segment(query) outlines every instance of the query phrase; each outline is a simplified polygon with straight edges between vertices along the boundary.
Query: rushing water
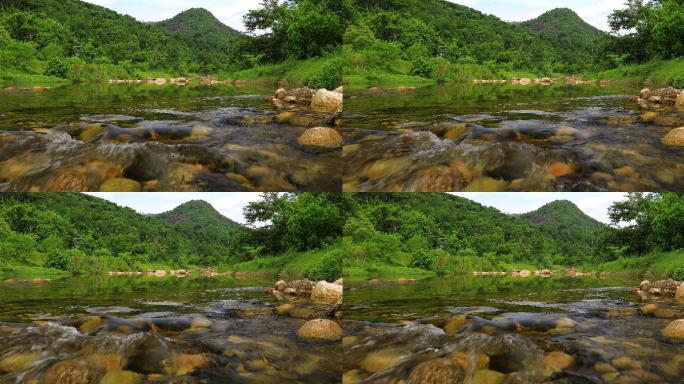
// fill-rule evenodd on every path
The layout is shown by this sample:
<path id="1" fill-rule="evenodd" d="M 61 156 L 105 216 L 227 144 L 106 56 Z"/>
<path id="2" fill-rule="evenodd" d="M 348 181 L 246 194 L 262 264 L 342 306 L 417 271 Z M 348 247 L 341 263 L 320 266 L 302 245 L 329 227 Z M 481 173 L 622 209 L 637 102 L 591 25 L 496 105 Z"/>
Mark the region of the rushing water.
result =
<path id="1" fill-rule="evenodd" d="M 671 320 L 684 316 L 684 303 L 665 299 L 649 301 L 657 304 L 658 310 L 652 315 L 642 315 L 639 309 L 644 304 L 638 296 L 630 293 L 629 288 L 638 285 L 639 281 L 589 278 L 454 277 L 404 284 L 358 285 L 345 292 L 345 308 L 344 373 L 345 383 L 575 383 L 681 383 L 684 378 L 684 344 L 663 338 L 660 332 Z"/>
<path id="2" fill-rule="evenodd" d="M 83 85 L 65 87 L 46 92 L 0 92 L 0 191 L 98 191 L 104 184 L 109 190 L 127 191 L 141 188 L 146 191 L 250 191 L 339 190 L 341 176 L 340 151 L 314 152 L 297 145 L 297 138 L 310 126 L 324 126 L 335 122 L 335 116 L 302 109 L 296 110 L 297 118 L 287 123 L 277 123 L 273 117 L 281 111 L 265 98 L 273 93 L 273 89 L 248 89 L 225 86 Z M 105 184 L 109 179 L 130 179 L 137 183 L 112 182 Z"/>
<path id="3" fill-rule="evenodd" d="M 454 85 L 420 88 L 414 91 L 354 92 L 346 94 L 344 121 L 347 144 L 344 148 L 344 191 L 351 191 L 551 191 L 638 191 L 683 190 L 684 150 L 662 144 L 661 140 L 672 128 L 684 125 L 684 112 L 652 105 L 643 107 L 629 100 L 630 95 L 639 95 L 639 89 L 584 86 Z"/>
<path id="4" fill-rule="evenodd" d="M 106 278 L 71 278 L 43 284 L 5 283 L 0 289 L 0 383 L 26 382 L 43 384 L 64 383 L 110 383 L 125 384 L 151 381 L 167 383 L 333 383 L 340 382 L 339 343 L 311 342 L 298 339 L 296 330 L 311 317 L 324 317 L 330 306 L 313 303 L 306 299 L 284 298 L 299 308 L 298 317 L 275 315 L 274 306 L 283 303 L 265 292 L 266 286 L 272 286 L 274 280 L 262 281 L 238 280 L 226 277 L 201 278 L 110 277 Z"/>

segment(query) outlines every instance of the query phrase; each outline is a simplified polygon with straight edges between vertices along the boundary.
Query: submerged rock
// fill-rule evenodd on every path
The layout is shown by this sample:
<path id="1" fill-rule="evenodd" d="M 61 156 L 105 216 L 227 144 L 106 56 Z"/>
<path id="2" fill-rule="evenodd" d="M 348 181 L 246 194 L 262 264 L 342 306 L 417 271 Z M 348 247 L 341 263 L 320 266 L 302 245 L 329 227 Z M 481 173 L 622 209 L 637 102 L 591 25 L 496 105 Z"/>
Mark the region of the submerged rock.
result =
<path id="1" fill-rule="evenodd" d="M 30 365 L 38 359 L 40 355 L 37 353 L 14 353 L 0 360 L 0 372 L 13 372 L 20 371 L 24 369 Z"/>
<path id="2" fill-rule="evenodd" d="M 335 129 L 326 127 L 316 127 L 306 130 L 298 139 L 298 143 L 302 146 L 317 149 L 335 149 L 340 147 L 343 141 L 342 136 Z"/>
<path id="3" fill-rule="evenodd" d="M 439 358 L 441 359 L 428 360 L 418 365 L 412 370 L 408 380 L 408 384 L 453 384 L 460 383 L 463 381 L 465 374 L 460 366 L 445 358 Z"/>
<path id="4" fill-rule="evenodd" d="M 662 330 L 662 334 L 664 337 L 681 340 L 684 340 L 684 319 L 680 319 L 671 322 Z"/>
<path id="5" fill-rule="evenodd" d="M 326 319 L 316 319 L 307 322 L 297 331 L 297 335 L 302 339 L 306 339 L 324 341 L 334 341 L 341 340 L 342 336 L 342 328 L 334 321 Z"/>
<path id="6" fill-rule="evenodd" d="M 381 371 L 394 365 L 401 358 L 402 350 L 398 348 L 385 348 L 370 352 L 361 362 L 359 366 L 365 370 L 372 373 Z"/>
<path id="7" fill-rule="evenodd" d="M 680 127 L 672 130 L 663 138 L 662 142 L 666 145 L 671 146 L 684 147 L 684 127 Z"/>

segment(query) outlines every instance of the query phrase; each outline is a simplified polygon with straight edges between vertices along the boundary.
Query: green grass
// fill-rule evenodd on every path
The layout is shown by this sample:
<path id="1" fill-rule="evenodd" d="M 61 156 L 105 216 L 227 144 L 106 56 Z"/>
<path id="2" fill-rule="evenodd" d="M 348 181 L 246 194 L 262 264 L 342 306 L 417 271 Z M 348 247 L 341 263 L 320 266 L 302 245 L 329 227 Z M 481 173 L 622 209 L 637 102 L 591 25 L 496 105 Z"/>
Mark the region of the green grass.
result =
<path id="1" fill-rule="evenodd" d="M 55 87 L 67 85 L 71 83 L 71 81 L 51 76 L 28 74 L 5 74 L 0 79 L 0 88 L 12 87 L 21 88 L 30 88 L 36 86 L 48 86 Z"/>
<path id="2" fill-rule="evenodd" d="M 239 80 L 244 80 L 249 83 L 254 82 L 261 84 L 266 84 L 285 83 L 280 85 L 289 87 L 306 85 L 312 78 L 323 70 L 323 66 L 336 56 L 328 56 L 320 58 L 314 58 L 303 60 L 289 60 L 281 63 L 266 65 L 259 65 L 249 69 L 240 71 L 234 73 L 221 75 L 221 76 Z"/>
<path id="3" fill-rule="evenodd" d="M 65 277 L 71 274 L 68 272 L 51 268 L 31 266 L 23 266 L 5 265 L 0 270 L 0 277 L 3 279 L 8 279 L 13 278 L 19 280 L 29 280 L 35 278 L 50 278 Z"/>
<path id="4" fill-rule="evenodd" d="M 663 86 L 670 85 L 677 79 L 682 79 L 679 81 L 684 81 L 684 58 L 668 60 L 656 60 L 641 64 L 635 65 L 626 65 L 613 69 L 592 74 L 587 75 L 592 78 L 618 81 L 635 84 L 641 84 L 645 82 L 653 86 Z M 679 83 L 678 87 L 683 87 Z"/>
<path id="5" fill-rule="evenodd" d="M 325 256 L 332 252 L 339 251 L 339 246 L 331 246 L 318 250 L 313 250 L 305 252 L 297 252 L 291 251 L 279 256 L 259 258 L 225 267 L 231 271 L 252 274 L 277 275 L 285 279 L 297 279 L 306 277 L 309 273 L 320 264 Z"/>
<path id="6" fill-rule="evenodd" d="M 641 256 L 637 256 L 627 257 L 589 267 L 594 270 L 609 272 L 617 274 L 640 274 L 647 273 L 656 278 L 674 277 L 680 279 L 684 279 L 684 250 L 667 252 L 656 252 Z"/>

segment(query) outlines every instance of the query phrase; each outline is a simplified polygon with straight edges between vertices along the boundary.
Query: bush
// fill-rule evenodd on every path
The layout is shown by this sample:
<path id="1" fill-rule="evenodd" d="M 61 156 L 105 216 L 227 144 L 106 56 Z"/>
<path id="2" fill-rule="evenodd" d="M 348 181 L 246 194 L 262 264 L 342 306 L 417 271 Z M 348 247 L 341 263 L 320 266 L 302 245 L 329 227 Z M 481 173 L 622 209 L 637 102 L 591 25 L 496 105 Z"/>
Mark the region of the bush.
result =
<path id="1" fill-rule="evenodd" d="M 673 279 L 681 281 L 684 280 L 684 267 L 680 267 L 675 269 L 674 269 L 671 276 Z"/>
<path id="2" fill-rule="evenodd" d="M 434 74 L 436 67 L 435 63 L 428 59 L 422 58 L 416 60 L 412 63 L 411 74 L 415 76 L 419 76 L 427 78 L 432 78 Z"/>
<path id="3" fill-rule="evenodd" d="M 436 266 L 437 256 L 433 253 L 426 251 L 421 251 L 415 254 L 414 254 L 409 265 L 414 268 L 418 268 L 428 270 L 434 270 Z"/>
<path id="4" fill-rule="evenodd" d="M 64 250 L 53 253 L 49 255 L 45 264 L 46 267 L 53 268 L 65 271 L 69 270 L 72 261 L 72 257 L 71 252 Z"/>
<path id="5" fill-rule="evenodd" d="M 341 85 L 343 81 L 343 60 L 336 58 L 326 63 L 316 75 L 312 76 L 308 83 L 309 87 L 316 89 L 326 88 L 327 89 L 333 89 Z"/>
<path id="6" fill-rule="evenodd" d="M 317 281 L 324 280 L 332 282 L 342 276 L 342 262 L 343 258 L 341 252 L 337 251 L 334 251 L 325 256 L 318 265 L 311 270 L 308 274 L 310 279 Z"/>
<path id="7" fill-rule="evenodd" d="M 671 80 L 671 85 L 676 88 L 681 89 L 683 89 L 684 87 L 684 75 L 680 75 L 675 77 Z"/>

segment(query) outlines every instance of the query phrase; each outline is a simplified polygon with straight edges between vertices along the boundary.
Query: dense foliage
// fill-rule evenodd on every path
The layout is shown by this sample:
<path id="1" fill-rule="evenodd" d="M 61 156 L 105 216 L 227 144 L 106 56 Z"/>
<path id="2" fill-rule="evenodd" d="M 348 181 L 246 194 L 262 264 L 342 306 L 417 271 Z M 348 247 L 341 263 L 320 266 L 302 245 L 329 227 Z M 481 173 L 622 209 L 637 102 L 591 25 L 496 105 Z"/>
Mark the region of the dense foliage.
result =
<path id="1" fill-rule="evenodd" d="M 154 268 L 200 266 L 229 266 L 237 263 L 263 260 L 284 267 L 292 252 L 306 253 L 314 250 L 319 251 L 310 264 L 310 270 L 299 271 L 301 275 L 333 280 L 341 276 L 342 260 L 341 253 L 321 251 L 338 241 L 341 234 L 345 199 L 342 194 L 269 194 L 245 207 L 245 216 L 250 224 L 266 224 L 242 226 L 222 216 L 208 203 L 201 201 L 191 201 L 160 215 L 144 215 L 101 199 L 83 194 L 59 193 L 49 194 L 8 193 L 0 195 L 0 268 L 10 270 L 17 266 L 46 267 L 77 273 L 99 273 L 112 270 L 137 270 Z"/>
<path id="2" fill-rule="evenodd" d="M 579 265 L 590 260 L 592 247 L 603 225 L 587 217 L 577 207 L 567 202 L 554 203 L 524 217 L 511 216 L 460 197 L 446 194 L 354 194 L 354 215 L 345 222 L 344 239 L 351 244 L 350 255 L 346 261 L 349 265 L 372 265 L 376 264 L 401 265 L 443 272 L 452 271 L 460 272 L 480 268 L 498 269 L 515 263 L 548 267 L 554 265 Z"/>
<path id="3" fill-rule="evenodd" d="M 245 24 L 250 34 L 242 34 L 222 24 L 209 12 L 203 9 L 190 9 L 171 19 L 158 23 L 144 23 L 99 6 L 76 0 L 7 0 L 0 2 L 0 79 L 20 74 L 53 76 L 74 81 L 105 81 L 112 78 L 136 78 L 171 75 L 176 76 L 194 74 L 228 74 L 265 65 L 332 54 L 341 43 L 346 19 L 344 2 L 325 0 L 286 1 L 265 0 L 260 8 L 249 12 L 245 17 Z M 341 76 L 341 68 L 331 75 L 331 67 L 326 67 L 303 81 L 316 80 L 319 84 L 323 75 L 330 84 L 332 75 Z"/>

